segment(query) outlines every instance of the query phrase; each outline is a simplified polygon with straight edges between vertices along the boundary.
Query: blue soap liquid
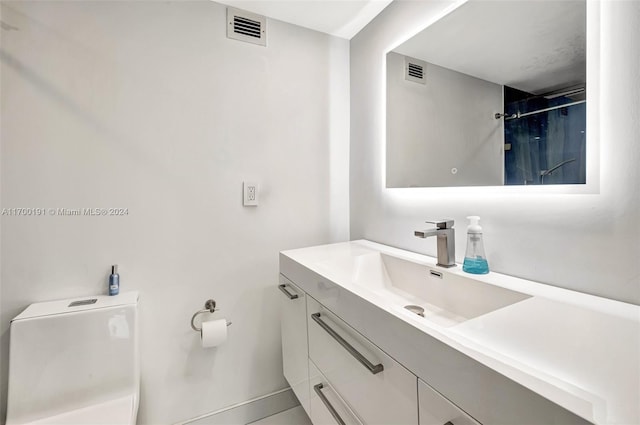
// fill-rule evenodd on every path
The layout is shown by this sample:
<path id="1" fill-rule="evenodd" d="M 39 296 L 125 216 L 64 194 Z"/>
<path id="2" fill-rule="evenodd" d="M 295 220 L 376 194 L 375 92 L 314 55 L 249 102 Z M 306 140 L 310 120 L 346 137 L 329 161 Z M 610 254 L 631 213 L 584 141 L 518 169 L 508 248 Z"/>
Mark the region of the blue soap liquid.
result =
<path id="1" fill-rule="evenodd" d="M 489 268 L 487 260 L 481 257 L 471 258 L 465 257 L 463 264 L 463 271 L 473 274 L 485 274 L 489 273 Z"/>

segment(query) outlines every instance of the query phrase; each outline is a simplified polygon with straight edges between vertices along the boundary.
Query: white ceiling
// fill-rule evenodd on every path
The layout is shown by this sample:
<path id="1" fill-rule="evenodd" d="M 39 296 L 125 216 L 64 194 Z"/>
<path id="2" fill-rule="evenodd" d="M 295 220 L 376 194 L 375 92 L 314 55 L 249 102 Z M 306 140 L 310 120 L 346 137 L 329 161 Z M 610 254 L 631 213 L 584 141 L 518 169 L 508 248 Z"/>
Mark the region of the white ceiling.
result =
<path id="1" fill-rule="evenodd" d="M 356 34 L 386 7 L 393 0 L 215 0 L 226 5 L 318 31 L 346 39 L 350 39 Z"/>
<path id="2" fill-rule="evenodd" d="M 524 91 L 537 94 L 586 82 L 586 1 L 558 0 L 541 1 L 537 0 L 497 1 L 471 0 L 396 48 L 395 52 L 467 74 L 488 81 L 517 88 Z"/>

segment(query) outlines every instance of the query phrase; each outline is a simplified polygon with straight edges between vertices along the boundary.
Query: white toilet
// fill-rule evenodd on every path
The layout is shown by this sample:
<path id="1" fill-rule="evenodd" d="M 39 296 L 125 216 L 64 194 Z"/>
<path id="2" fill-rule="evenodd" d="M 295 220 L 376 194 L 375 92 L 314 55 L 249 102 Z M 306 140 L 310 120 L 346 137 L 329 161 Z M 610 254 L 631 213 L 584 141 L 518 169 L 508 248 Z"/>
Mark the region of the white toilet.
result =
<path id="1" fill-rule="evenodd" d="M 139 399 L 139 360 L 137 310 L 138 292 L 128 292 L 115 296 L 99 296 L 77 299 L 46 302 L 33 304 L 12 320 L 10 330 L 9 381 L 6 425 L 23 424 L 135 424 Z"/>

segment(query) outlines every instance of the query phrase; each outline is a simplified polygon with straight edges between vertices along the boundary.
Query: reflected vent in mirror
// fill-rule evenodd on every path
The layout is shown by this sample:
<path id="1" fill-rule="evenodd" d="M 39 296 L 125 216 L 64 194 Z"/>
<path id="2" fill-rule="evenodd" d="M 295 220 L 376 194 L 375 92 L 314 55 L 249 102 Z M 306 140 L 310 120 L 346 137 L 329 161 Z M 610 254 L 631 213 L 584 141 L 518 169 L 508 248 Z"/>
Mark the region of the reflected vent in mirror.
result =
<path id="1" fill-rule="evenodd" d="M 227 37 L 233 39 L 251 43 L 263 46 L 266 46 L 266 18 L 263 16 L 232 8 L 227 8 Z"/>
<path id="2" fill-rule="evenodd" d="M 423 84 L 426 84 L 425 72 L 426 66 L 426 62 L 413 58 L 409 57 L 405 57 L 405 80 L 411 81 Z"/>
<path id="3" fill-rule="evenodd" d="M 423 67 L 415 64 L 409 63 L 408 66 L 408 75 L 415 78 L 422 79 L 423 79 Z"/>

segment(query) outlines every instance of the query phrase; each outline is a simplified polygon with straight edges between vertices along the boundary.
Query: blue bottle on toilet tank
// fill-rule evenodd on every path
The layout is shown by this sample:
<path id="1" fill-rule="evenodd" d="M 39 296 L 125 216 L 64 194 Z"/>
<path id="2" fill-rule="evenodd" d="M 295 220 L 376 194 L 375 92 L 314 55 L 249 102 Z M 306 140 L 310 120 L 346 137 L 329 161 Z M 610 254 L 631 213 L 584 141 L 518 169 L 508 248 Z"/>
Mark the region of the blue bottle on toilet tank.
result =
<path id="1" fill-rule="evenodd" d="M 117 265 L 113 265 L 111 274 L 109 277 L 109 294 L 110 296 L 114 296 L 119 294 L 119 280 L 118 267 Z"/>

